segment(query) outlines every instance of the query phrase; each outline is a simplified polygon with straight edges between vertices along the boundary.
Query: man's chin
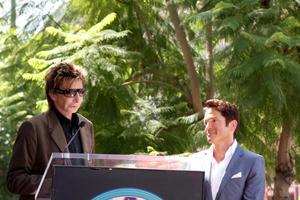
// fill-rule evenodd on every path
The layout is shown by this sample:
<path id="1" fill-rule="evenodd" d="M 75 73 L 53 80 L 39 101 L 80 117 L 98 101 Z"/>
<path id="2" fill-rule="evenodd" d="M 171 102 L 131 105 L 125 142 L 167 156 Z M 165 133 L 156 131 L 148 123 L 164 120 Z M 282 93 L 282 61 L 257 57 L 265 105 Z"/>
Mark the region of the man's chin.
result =
<path id="1" fill-rule="evenodd" d="M 80 109 L 77 107 L 73 107 L 69 110 L 73 113 L 75 113 Z"/>
<path id="2" fill-rule="evenodd" d="M 207 138 L 207 142 L 210 144 L 212 144 L 212 138 L 208 137 Z"/>

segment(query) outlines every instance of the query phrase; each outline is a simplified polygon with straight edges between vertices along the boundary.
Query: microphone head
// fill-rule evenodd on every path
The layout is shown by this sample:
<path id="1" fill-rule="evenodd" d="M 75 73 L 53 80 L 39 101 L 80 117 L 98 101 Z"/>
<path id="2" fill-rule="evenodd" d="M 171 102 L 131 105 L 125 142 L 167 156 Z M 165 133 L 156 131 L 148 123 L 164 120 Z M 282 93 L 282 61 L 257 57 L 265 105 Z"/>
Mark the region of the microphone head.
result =
<path id="1" fill-rule="evenodd" d="M 80 128 L 84 127 L 86 123 L 83 121 L 81 121 L 78 126 Z"/>

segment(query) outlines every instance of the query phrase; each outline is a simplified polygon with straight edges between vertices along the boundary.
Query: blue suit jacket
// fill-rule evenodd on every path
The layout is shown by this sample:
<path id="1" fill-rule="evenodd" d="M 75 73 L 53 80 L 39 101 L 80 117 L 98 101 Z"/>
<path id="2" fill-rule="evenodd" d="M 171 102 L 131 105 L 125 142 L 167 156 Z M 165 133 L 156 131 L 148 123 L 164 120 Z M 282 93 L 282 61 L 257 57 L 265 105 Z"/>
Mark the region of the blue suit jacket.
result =
<path id="1" fill-rule="evenodd" d="M 216 200 L 263 200 L 265 192 L 265 180 L 264 159 L 262 156 L 246 150 L 237 145 L 237 147 L 227 167 L 218 192 L 216 196 Z M 205 172 L 205 178 L 203 187 L 204 195 L 204 200 L 212 200 L 212 196 L 210 182 L 211 157 L 209 150 L 206 150 L 196 153 L 191 156 L 191 163 L 190 170 L 200 170 Z"/>

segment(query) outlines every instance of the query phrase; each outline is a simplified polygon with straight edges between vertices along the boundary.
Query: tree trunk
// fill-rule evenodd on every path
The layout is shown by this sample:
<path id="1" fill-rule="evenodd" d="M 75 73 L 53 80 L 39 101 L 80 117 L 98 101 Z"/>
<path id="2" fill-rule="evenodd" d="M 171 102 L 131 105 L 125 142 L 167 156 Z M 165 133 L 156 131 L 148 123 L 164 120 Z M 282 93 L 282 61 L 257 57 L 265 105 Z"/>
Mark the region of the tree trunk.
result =
<path id="1" fill-rule="evenodd" d="M 214 63 L 213 56 L 213 51 L 212 32 L 212 26 L 211 22 L 208 22 L 206 26 L 206 33 L 207 45 L 206 43 L 208 54 L 208 61 L 206 69 L 206 76 L 207 88 L 206 86 L 207 99 L 211 99 L 214 98 L 214 88 L 213 84 L 214 80 L 213 67 Z"/>
<path id="2" fill-rule="evenodd" d="M 11 28 L 16 28 L 16 0 L 11 0 Z"/>
<path id="3" fill-rule="evenodd" d="M 178 40 L 181 47 L 183 53 L 184 59 L 187 69 L 188 75 L 190 79 L 191 87 L 192 100 L 193 104 L 193 108 L 194 112 L 198 112 L 202 111 L 202 107 L 199 82 L 197 78 L 197 74 L 195 68 L 190 47 L 187 40 L 186 35 L 180 23 L 180 21 L 175 4 L 170 0 L 166 0 L 168 9 L 170 14 L 171 20 L 174 26 L 177 40 Z"/>
<path id="4" fill-rule="evenodd" d="M 291 121 L 287 120 L 283 122 L 280 138 L 277 157 L 277 162 L 275 172 L 276 172 L 275 177 L 274 193 L 273 200 L 288 200 L 289 198 L 289 193 L 288 191 L 290 186 L 294 179 L 295 175 L 293 169 L 294 171 L 294 163 L 289 153 L 289 152 L 291 145 L 291 132 L 293 129 Z"/>

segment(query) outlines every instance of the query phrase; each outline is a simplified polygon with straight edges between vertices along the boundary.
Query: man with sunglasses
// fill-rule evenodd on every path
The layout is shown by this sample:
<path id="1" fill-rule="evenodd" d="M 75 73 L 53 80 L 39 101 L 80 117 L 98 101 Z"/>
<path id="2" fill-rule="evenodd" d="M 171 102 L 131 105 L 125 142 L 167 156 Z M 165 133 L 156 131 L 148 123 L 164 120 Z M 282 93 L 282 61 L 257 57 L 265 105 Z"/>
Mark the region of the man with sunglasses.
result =
<path id="1" fill-rule="evenodd" d="M 34 199 L 34 196 L 50 157 L 53 152 L 59 152 L 63 153 L 67 152 L 76 153 L 94 153 L 94 132 L 92 123 L 89 120 L 77 113 L 82 103 L 85 92 L 85 81 L 86 73 L 83 69 L 68 63 L 61 63 L 50 69 L 45 78 L 46 84 L 45 89 L 49 108 L 48 111 L 23 122 L 19 129 L 14 146 L 11 160 L 7 176 L 7 182 L 8 188 L 12 193 L 19 194 L 21 200 L 29 200 Z"/>

